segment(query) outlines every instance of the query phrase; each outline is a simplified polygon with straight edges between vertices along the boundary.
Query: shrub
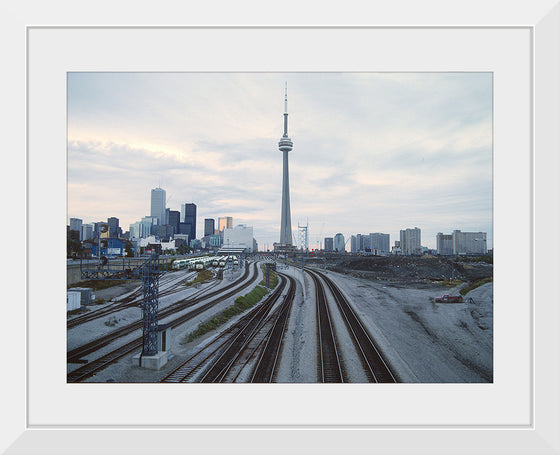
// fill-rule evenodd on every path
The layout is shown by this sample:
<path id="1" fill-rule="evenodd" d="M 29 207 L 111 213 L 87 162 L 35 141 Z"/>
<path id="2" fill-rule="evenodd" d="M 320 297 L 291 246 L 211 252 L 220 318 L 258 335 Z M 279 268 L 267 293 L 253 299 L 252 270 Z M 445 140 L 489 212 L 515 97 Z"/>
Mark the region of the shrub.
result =
<path id="1" fill-rule="evenodd" d="M 212 271 L 206 270 L 201 270 L 200 272 L 199 270 L 197 277 L 190 281 L 184 283 L 184 285 L 188 287 L 197 284 L 202 283 L 209 280 L 213 278 L 214 275 Z"/>
<path id="2" fill-rule="evenodd" d="M 216 316 L 209 320 L 199 324 L 196 330 L 190 333 L 187 338 L 187 342 L 190 342 L 199 337 L 213 330 L 215 330 L 230 319 L 235 316 L 242 313 L 252 307 L 257 303 L 268 293 L 267 289 L 261 286 L 257 286 L 246 295 L 237 297 L 234 304 L 217 314 Z"/>
<path id="3" fill-rule="evenodd" d="M 493 277 L 489 277 L 482 279 L 472 283 L 467 286 L 463 288 L 459 291 L 461 295 L 465 295 L 469 292 L 476 288 L 493 281 Z"/>

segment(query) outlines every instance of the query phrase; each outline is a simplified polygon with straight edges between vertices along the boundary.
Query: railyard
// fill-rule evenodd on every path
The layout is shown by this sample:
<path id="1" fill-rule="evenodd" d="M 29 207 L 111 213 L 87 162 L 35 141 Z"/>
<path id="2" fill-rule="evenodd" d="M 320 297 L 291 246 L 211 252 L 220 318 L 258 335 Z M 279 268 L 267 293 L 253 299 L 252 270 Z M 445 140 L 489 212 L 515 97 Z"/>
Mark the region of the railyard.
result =
<path id="1" fill-rule="evenodd" d="M 161 277 L 159 306 L 160 324 L 171 325 L 167 364 L 159 370 L 142 369 L 133 358 L 142 348 L 140 286 L 130 283 L 96 292 L 96 296 L 104 295 L 105 303 L 86 307 L 86 312 L 68 317 L 68 382 L 268 382 L 299 383 L 336 382 L 493 382 L 493 287 L 491 281 L 470 291 L 463 303 L 436 303 L 435 299 L 443 294 L 456 294 L 469 283 L 492 276 L 492 264 L 464 259 L 349 257 L 307 262 L 304 272 L 297 263 L 277 262 L 278 285 L 252 307 L 192 341 L 189 337 L 199 326 L 235 304 L 235 299 L 246 294 L 265 280 L 262 264 L 274 258 L 256 257 L 244 265 L 216 269 L 211 279 L 196 286 L 184 286 L 199 272 L 184 270 L 170 270 Z"/>

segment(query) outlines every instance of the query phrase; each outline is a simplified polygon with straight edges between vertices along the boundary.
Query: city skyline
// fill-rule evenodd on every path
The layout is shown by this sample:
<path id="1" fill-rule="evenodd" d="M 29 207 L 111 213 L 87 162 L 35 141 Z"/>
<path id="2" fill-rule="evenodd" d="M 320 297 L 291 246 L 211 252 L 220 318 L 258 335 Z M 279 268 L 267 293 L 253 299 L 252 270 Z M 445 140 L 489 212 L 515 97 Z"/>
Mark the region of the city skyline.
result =
<path id="1" fill-rule="evenodd" d="M 390 234 L 392 244 L 399 239 L 400 230 L 418 226 L 422 231 L 422 245 L 435 249 L 437 233 L 456 230 L 488 232 L 488 248 L 492 248 L 492 74 L 486 73 L 68 73 L 68 218 L 82 218 L 85 224 L 115 216 L 123 229 L 150 213 L 150 190 L 159 186 L 167 192 L 167 207 L 179 211 L 181 204 L 192 202 L 197 205 L 197 232 L 203 232 L 204 219 L 232 216 L 235 224 L 250 224 L 261 249 L 279 241 L 282 173 L 282 154 L 277 150 L 278 138 L 282 135 L 285 80 L 290 88 L 290 135 L 295 144 L 290 156 L 290 189 L 293 233 L 297 236 L 297 225 L 309 222 L 309 248 L 316 248 L 323 239 L 341 232 L 347 240 L 351 235 L 378 232 Z"/>

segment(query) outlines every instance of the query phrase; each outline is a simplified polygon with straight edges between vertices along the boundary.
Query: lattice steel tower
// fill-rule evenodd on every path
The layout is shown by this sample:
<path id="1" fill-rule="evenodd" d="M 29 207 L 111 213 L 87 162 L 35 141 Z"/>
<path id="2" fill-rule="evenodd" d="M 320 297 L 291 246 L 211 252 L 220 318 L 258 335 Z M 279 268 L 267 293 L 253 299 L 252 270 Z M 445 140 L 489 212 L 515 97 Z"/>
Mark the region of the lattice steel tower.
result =
<path id="1" fill-rule="evenodd" d="M 157 340 L 158 320 L 159 277 L 159 273 L 158 255 L 154 254 L 150 259 L 146 261 L 142 267 L 143 314 L 143 347 L 142 356 L 153 356 L 157 354 L 158 350 Z"/>
<path id="2" fill-rule="evenodd" d="M 289 183 L 288 153 L 293 149 L 293 143 L 288 136 L 288 123 L 287 100 L 287 83 L 286 81 L 285 96 L 284 128 L 284 133 L 279 143 L 279 149 L 283 154 L 283 169 L 282 192 L 281 220 L 280 233 L 280 245 L 292 245 L 291 211 L 290 210 Z"/>
<path id="3" fill-rule="evenodd" d="M 308 249 L 308 223 L 305 225 L 300 225 L 298 221 L 298 240 L 299 246 L 303 251 L 307 251 Z"/>

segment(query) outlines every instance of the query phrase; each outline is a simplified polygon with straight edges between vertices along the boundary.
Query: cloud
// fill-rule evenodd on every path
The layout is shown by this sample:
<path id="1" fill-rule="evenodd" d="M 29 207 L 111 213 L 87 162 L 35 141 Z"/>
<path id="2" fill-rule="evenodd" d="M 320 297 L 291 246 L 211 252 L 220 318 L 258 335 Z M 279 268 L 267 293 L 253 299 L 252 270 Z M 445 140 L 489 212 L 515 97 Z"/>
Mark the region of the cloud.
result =
<path id="1" fill-rule="evenodd" d="M 148 214 L 150 189 L 159 185 L 167 190 L 168 206 L 178 211 L 183 202 L 197 203 L 200 233 L 204 217 L 234 216 L 234 223 L 252 224 L 259 243 L 271 243 L 278 239 L 283 158 L 277 147 L 283 128 L 284 80 L 288 80 L 289 132 L 295 146 L 289 154 L 292 224 L 309 219 L 314 236 L 390 231 L 393 238 L 401 228 L 419 226 L 427 233 L 469 225 L 475 230 L 492 229 L 492 75 L 486 73 L 70 73 L 68 77 L 68 216 L 94 220 L 117 216 L 124 227 Z M 435 246 L 435 233 L 429 244 Z"/>

